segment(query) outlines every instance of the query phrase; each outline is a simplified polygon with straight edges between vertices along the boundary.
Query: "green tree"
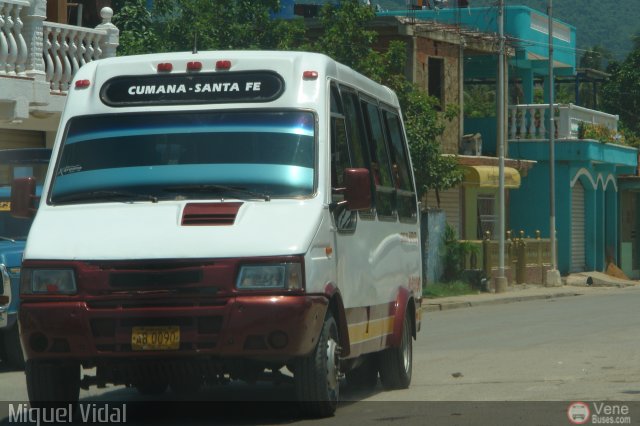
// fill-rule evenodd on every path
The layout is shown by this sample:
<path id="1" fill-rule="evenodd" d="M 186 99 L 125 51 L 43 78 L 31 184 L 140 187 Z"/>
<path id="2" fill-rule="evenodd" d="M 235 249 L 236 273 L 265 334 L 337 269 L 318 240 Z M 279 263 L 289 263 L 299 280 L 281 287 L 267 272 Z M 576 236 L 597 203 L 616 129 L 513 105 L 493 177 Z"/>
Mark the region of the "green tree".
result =
<path id="1" fill-rule="evenodd" d="M 624 128 L 629 132 L 636 134 L 640 134 L 640 46 L 633 50 L 622 63 L 614 63 L 609 66 L 608 71 L 611 72 L 611 77 L 608 82 L 603 85 L 602 95 L 604 108 L 608 112 L 619 115 Z"/>
<path id="2" fill-rule="evenodd" d="M 611 52 L 605 48 L 597 45 L 586 50 L 581 57 L 578 65 L 582 68 L 588 68 L 601 71 L 605 69 L 608 63 L 613 60 L 613 56 Z"/>
<path id="3" fill-rule="evenodd" d="M 114 5 L 117 11 L 113 21 L 121 30 L 121 45 L 119 49 L 120 54 L 183 51 L 191 51 L 196 44 L 199 50 L 247 49 L 289 49 L 300 42 L 305 30 L 299 20 L 288 21 L 272 19 L 270 14 L 280 8 L 279 0 L 155 0 L 150 11 L 146 9 L 144 0 L 117 0 Z"/>
<path id="4" fill-rule="evenodd" d="M 127 1 L 116 1 L 114 5 L 117 11 L 113 19 L 114 23 L 120 30 L 120 44 L 117 50 L 119 56 L 147 53 L 158 51 L 160 41 L 156 34 L 156 28 L 151 13 L 145 6 L 145 0 L 129 0 Z"/>
<path id="5" fill-rule="evenodd" d="M 319 17 L 320 26 L 318 35 L 303 48 L 307 50 L 321 52 L 346 65 L 376 80 L 380 73 L 378 57 L 379 53 L 373 50 L 373 44 L 376 38 L 376 32 L 366 28 L 376 15 L 373 9 L 362 5 L 356 0 L 345 0 L 340 3 L 339 7 L 330 3 L 324 4 Z"/>
<path id="6" fill-rule="evenodd" d="M 405 75 L 406 47 L 403 42 L 394 41 L 383 51 L 374 49 L 377 33 L 367 29 L 375 16 L 374 10 L 356 0 L 343 0 L 338 8 L 329 4 L 323 7 L 320 18 L 321 26 L 319 35 L 309 44 L 309 48 L 326 54 L 379 82 L 388 86 L 396 92 L 402 109 L 418 192 L 421 199 L 426 195 L 427 191 L 434 189 L 439 206 L 439 192 L 458 185 L 463 180 L 463 172 L 459 165 L 456 156 L 443 156 L 439 138 L 444 130 L 444 120 L 450 120 L 459 114 L 457 106 L 448 105 L 443 113 L 439 113 L 436 108 L 438 101 L 427 94 L 407 79 Z"/>

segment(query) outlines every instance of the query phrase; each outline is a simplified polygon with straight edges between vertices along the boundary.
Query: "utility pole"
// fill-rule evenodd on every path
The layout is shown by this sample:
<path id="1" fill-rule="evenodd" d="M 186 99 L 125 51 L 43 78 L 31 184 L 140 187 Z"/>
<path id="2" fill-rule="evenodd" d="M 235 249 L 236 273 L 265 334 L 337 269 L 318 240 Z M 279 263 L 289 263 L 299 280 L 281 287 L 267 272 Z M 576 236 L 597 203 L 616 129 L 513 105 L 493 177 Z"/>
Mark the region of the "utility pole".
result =
<path id="1" fill-rule="evenodd" d="M 505 165 L 504 161 L 505 151 L 505 50 L 504 23 L 504 0 L 499 0 L 498 15 L 499 48 L 498 57 L 498 71 L 497 94 L 498 107 L 497 116 L 497 148 L 499 163 L 499 178 L 498 201 L 499 208 L 498 215 L 499 257 L 499 264 L 498 271 L 495 281 L 495 289 L 496 293 L 504 292 L 507 288 L 507 280 L 505 276 L 505 236 L 506 232 L 505 225 Z"/>
<path id="2" fill-rule="evenodd" d="M 546 286 L 561 286 L 560 274 L 557 268 L 556 231 L 555 194 L 555 121 L 554 94 L 554 69 L 553 65 L 554 61 L 553 22 L 553 17 L 552 0 L 548 0 L 549 66 L 548 90 L 549 96 L 549 108 L 548 112 L 549 116 L 549 153 L 550 205 L 550 233 L 551 255 L 551 268 L 546 275 Z"/>

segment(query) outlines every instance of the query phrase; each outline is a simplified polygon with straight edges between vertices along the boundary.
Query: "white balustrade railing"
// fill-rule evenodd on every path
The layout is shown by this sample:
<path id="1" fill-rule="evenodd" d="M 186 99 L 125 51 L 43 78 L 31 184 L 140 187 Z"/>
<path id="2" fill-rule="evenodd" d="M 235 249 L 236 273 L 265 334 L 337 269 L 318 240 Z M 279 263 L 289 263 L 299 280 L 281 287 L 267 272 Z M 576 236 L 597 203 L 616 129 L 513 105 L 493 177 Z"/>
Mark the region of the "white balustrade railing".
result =
<path id="1" fill-rule="evenodd" d="M 0 77 L 7 76 L 23 77 L 44 80 L 49 83 L 52 91 L 65 92 L 78 69 L 86 63 L 105 57 L 113 57 L 118 43 L 119 30 L 110 22 L 114 12 L 108 7 L 101 10 L 102 23 L 94 29 L 43 21 L 45 20 L 46 0 L 0 0 Z"/>
<path id="2" fill-rule="evenodd" d="M 101 44 L 107 36 L 106 31 L 78 27 L 48 22 L 44 22 L 44 54 L 46 78 L 51 84 L 51 89 L 55 91 L 67 91 L 72 79 L 79 67 L 94 60 L 100 59 L 103 55 Z"/>
<path id="3" fill-rule="evenodd" d="M 50 82 L 52 91 L 67 92 L 70 83 L 78 69 L 86 63 L 105 57 L 115 56 L 115 49 L 117 45 L 118 30 L 111 22 L 113 11 L 109 8 L 105 8 L 100 12 L 104 22 L 95 29 L 86 28 L 49 22 L 44 22 L 43 26 L 44 36 L 44 55 L 46 79 Z"/>
<path id="4" fill-rule="evenodd" d="M 26 76 L 25 72 L 28 54 L 27 44 L 23 33 L 24 23 L 23 19 L 28 11 L 31 3 L 27 0 L 0 0 L 0 76 L 6 75 L 13 76 Z"/>
<path id="5" fill-rule="evenodd" d="M 617 132 L 618 116 L 570 104 L 554 104 L 554 126 L 555 130 L 554 137 L 558 139 L 578 139 L 579 126 L 581 122 L 594 124 L 603 125 L 613 132 Z M 508 140 L 546 140 L 549 136 L 547 126 L 548 122 L 549 104 L 523 104 L 509 107 L 508 123 Z"/>

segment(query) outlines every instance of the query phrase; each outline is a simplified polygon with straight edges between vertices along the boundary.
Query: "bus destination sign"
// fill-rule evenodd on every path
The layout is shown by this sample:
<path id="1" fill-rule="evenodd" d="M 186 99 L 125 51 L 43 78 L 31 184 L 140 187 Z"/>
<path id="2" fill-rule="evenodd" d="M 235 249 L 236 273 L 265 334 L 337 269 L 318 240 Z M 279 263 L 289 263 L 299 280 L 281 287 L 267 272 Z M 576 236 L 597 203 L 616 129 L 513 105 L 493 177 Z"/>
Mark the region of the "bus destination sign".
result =
<path id="1" fill-rule="evenodd" d="M 102 86 L 100 94 L 102 102 L 109 106 L 116 107 L 143 105 L 180 105 L 214 103 L 228 103 L 267 102 L 272 101 L 280 97 L 284 90 L 284 82 L 281 76 L 271 71 L 250 71 L 250 72 L 184 74 L 128 76 L 116 77 L 109 80 Z"/>

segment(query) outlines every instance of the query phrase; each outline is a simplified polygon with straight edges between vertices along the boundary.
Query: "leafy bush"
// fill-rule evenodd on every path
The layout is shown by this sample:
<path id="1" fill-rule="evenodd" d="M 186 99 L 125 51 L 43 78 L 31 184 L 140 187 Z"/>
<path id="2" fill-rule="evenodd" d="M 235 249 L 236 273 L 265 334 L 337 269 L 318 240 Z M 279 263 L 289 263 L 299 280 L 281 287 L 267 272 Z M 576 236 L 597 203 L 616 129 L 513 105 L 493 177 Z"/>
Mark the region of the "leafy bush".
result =
<path id="1" fill-rule="evenodd" d="M 466 257 L 471 254 L 479 254 L 479 248 L 468 241 L 458 241 L 455 229 L 447 223 L 445 229 L 443 236 L 443 246 L 444 268 L 443 278 L 445 282 L 449 282 L 462 279 L 464 275 Z"/>
<path id="2" fill-rule="evenodd" d="M 602 124 L 596 124 L 585 122 L 580 122 L 578 128 L 578 139 L 585 139 L 596 140 L 602 143 L 608 143 L 625 144 L 624 137 L 619 133 L 610 129 L 606 126 Z"/>

